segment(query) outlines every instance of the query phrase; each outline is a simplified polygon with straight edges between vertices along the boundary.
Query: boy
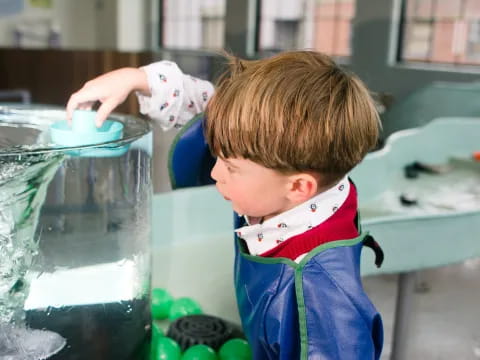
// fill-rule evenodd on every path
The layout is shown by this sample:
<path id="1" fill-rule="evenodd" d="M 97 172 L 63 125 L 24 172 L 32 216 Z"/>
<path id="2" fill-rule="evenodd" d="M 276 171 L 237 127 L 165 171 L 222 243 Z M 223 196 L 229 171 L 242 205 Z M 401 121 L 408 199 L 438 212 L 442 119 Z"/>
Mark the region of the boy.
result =
<path id="1" fill-rule="evenodd" d="M 242 325 L 256 359 L 379 359 L 382 347 L 383 333 L 381 318 L 362 289 L 359 262 L 362 246 L 371 242 L 371 238 L 359 230 L 356 190 L 346 175 L 375 144 L 378 134 L 378 117 L 367 89 L 357 78 L 341 69 L 327 56 L 315 52 L 300 51 L 281 54 L 268 59 L 253 61 L 232 60 L 230 74 L 221 79 L 206 108 L 205 135 L 211 151 L 218 158 L 211 174 L 220 193 L 230 202 L 236 213 L 236 231 L 235 287 Z M 148 95 L 159 94 L 158 88 L 152 85 L 160 76 L 153 76 L 150 68 L 135 83 L 143 85 L 134 87 Z M 142 106 L 152 112 L 165 111 L 154 107 L 143 97 Z"/>

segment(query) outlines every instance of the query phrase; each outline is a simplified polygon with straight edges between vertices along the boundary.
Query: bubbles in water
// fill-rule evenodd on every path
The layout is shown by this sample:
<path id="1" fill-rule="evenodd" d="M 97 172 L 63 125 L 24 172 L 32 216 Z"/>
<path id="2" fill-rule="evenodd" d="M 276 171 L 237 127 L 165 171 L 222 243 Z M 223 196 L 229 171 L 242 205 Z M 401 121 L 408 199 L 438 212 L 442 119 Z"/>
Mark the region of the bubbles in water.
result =
<path id="1" fill-rule="evenodd" d="M 63 160 L 63 155 L 59 154 L 52 155 L 40 154 L 38 155 L 30 155 L 0 156 L 0 323 L 14 322 L 19 324 L 23 319 L 23 306 L 28 290 L 28 282 L 23 278 L 31 265 L 32 261 L 38 250 L 38 245 L 34 238 L 35 230 L 41 205 L 44 201 L 47 187 L 50 181 Z"/>
<path id="2" fill-rule="evenodd" d="M 66 340 L 61 336 L 53 332 L 44 330 L 34 330 L 23 327 L 17 327 L 10 324 L 0 324 L 0 358 L 3 360 L 36 360 L 45 359 L 59 352 L 66 344 Z"/>

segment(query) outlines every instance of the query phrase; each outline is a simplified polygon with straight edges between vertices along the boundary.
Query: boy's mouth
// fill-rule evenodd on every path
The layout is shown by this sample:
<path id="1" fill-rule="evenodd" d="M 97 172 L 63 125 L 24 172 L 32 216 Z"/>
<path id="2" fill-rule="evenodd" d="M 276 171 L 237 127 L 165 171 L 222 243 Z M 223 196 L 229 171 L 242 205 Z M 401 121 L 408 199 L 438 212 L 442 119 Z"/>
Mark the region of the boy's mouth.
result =
<path id="1" fill-rule="evenodd" d="M 216 186 L 217 190 L 224 199 L 228 201 L 230 201 L 232 200 L 223 194 L 223 193 L 219 188 L 218 184 L 216 184 Z"/>

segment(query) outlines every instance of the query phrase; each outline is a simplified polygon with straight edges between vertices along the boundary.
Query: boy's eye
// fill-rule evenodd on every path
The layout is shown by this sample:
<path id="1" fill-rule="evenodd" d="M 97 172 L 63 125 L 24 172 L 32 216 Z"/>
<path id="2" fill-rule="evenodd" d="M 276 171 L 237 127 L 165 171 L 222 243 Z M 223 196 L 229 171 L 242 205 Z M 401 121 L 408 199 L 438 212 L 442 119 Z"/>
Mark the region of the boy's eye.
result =
<path id="1" fill-rule="evenodd" d="M 223 159 L 222 160 L 223 164 L 228 173 L 234 173 L 238 171 L 237 167 L 232 164 L 229 160 Z"/>

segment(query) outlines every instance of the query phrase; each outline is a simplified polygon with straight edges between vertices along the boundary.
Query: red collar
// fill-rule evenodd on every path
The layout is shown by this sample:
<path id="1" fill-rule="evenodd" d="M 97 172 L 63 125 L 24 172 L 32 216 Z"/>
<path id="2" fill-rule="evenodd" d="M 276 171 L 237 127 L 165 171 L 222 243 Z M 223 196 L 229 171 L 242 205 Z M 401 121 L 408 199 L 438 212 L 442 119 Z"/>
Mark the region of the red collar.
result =
<path id="1" fill-rule="evenodd" d="M 351 239 L 359 236 L 355 220 L 357 213 L 357 192 L 355 186 L 351 182 L 350 191 L 347 198 L 341 207 L 330 217 L 325 221 L 317 226 L 301 234 L 295 236 L 281 243 L 274 248 L 259 255 L 265 257 L 285 257 L 294 260 L 301 255 L 309 252 L 320 245 L 333 241 Z"/>

